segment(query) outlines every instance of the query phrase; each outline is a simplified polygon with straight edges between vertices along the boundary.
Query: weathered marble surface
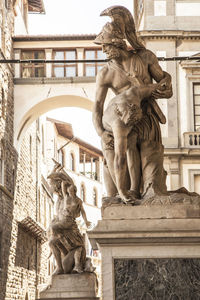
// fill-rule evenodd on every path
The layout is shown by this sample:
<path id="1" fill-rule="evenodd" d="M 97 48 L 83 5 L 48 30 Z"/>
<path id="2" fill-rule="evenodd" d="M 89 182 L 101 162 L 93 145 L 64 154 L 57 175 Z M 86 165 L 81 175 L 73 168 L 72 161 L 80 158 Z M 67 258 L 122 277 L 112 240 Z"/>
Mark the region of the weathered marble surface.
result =
<path id="1" fill-rule="evenodd" d="M 160 205 L 134 206 L 114 204 L 113 205 L 102 208 L 102 218 L 105 220 L 127 220 L 150 219 L 187 219 L 200 218 L 200 204 L 187 204 L 173 203 L 175 204 Z"/>
<path id="2" fill-rule="evenodd" d="M 115 294 L 116 300 L 171 300 L 196 300 L 200 299 L 200 259 L 169 258 L 167 259 L 160 258 L 158 259 L 114 259 L 115 285 Z"/>
<path id="3" fill-rule="evenodd" d="M 180 188 L 179 190 L 175 191 L 169 191 L 164 195 L 152 195 L 154 196 L 149 195 L 148 197 L 141 197 L 143 198 L 137 200 L 134 204 L 128 203 L 126 204 L 129 206 L 143 206 L 141 207 L 148 206 L 162 206 L 179 204 L 186 205 L 200 205 L 200 195 L 196 193 L 191 193 L 184 188 Z M 122 201 L 119 196 L 115 196 L 117 197 L 103 197 L 102 200 L 102 209 L 103 209 L 109 206 L 117 205 L 121 206 L 124 205 Z"/>
<path id="4" fill-rule="evenodd" d="M 51 282 L 48 287 L 44 290 L 40 292 L 40 298 L 38 298 L 42 300 L 45 299 L 61 299 L 65 300 L 69 299 L 78 300 L 84 299 L 85 300 L 100 300 L 98 299 L 100 298 L 96 297 L 97 288 L 97 284 L 98 284 L 96 276 L 94 273 L 89 273 L 85 272 L 81 274 L 66 274 L 56 275 L 52 276 L 52 278 Z"/>

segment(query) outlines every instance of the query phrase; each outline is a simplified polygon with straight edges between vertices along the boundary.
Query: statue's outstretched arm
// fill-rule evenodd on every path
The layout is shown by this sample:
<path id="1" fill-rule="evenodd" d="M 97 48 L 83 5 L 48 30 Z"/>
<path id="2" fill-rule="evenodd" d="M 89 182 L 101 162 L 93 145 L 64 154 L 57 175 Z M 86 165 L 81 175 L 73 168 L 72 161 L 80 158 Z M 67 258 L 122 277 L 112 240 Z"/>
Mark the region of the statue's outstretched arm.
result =
<path id="1" fill-rule="evenodd" d="M 91 222 L 87 220 L 87 218 L 86 213 L 81 200 L 80 199 L 81 203 L 81 214 L 85 223 L 87 227 L 90 227 L 91 226 Z"/>

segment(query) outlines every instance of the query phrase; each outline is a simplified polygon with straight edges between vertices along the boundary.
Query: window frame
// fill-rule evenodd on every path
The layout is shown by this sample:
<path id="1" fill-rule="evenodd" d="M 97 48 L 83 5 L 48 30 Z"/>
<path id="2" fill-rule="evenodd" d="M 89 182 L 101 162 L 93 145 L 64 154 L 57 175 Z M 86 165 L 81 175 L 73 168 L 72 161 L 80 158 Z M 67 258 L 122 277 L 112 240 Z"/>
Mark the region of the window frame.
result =
<path id="1" fill-rule="evenodd" d="M 86 191 L 85 184 L 83 183 L 81 183 L 80 192 L 80 197 L 83 202 L 86 203 Z M 82 189 L 83 191 L 83 199 L 82 196 Z"/>
<path id="2" fill-rule="evenodd" d="M 63 149 L 59 149 L 57 152 L 58 156 L 58 162 L 63 166 L 65 166 L 65 154 Z M 61 152 L 61 156 L 62 160 L 61 158 L 62 161 L 60 161 L 60 154 Z"/>
<path id="3" fill-rule="evenodd" d="M 93 77 L 97 75 L 98 71 L 98 67 L 100 66 L 104 67 L 103 66 L 106 64 L 102 62 L 103 63 L 99 63 L 95 62 L 93 63 L 85 63 L 84 66 L 83 71 L 83 75 L 87 77 Z M 85 61 L 86 59 L 86 51 L 95 51 L 95 58 L 94 58 L 95 60 L 98 59 L 98 54 L 97 56 L 98 51 L 102 51 L 102 48 L 84 48 L 84 52 L 83 56 Z M 91 66 L 89 67 L 94 66 L 95 68 L 95 75 L 93 76 L 87 76 L 86 74 L 86 70 L 87 66 Z"/>
<path id="4" fill-rule="evenodd" d="M 22 63 L 20 67 L 21 67 L 20 70 L 20 77 L 25 79 L 29 78 L 41 78 L 46 77 L 46 70 L 45 63 L 39 63 L 37 67 L 36 68 L 36 64 L 34 63 L 30 63 L 28 64 L 28 68 L 31 68 L 31 76 L 29 77 L 23 77 L 23 70 L 25 66 L 25 63 Z M 44 54 L 44 59 L 43 57 L 44 61 L 46 59 L 45 50 L 41 48 L 42 49 L 38 48 L 40 49 L 36 49 L 30 48 L 32 49 L 21 49 L 20 54 L 20 58 L 23 60 L 22 56 L 23 52 L 32 52 L 32 58 L 28 58 L 30 59 L 28 60 L 35 59 L 33 56 L 34 52 L 39 51 L 37 52 L 42 51 Z M 39 76 L 37 77 L 35 75 L 35 69 L 38 67 L 39 68 L 43 67 L 44 71 L 44 76 L 40 77 Z M 33 75 L 34 73 L 34 77 Z"/>
<path id="5" fill-rule="evenodd" d="M 93 206 L 97 207 L 98 205 L 97 206 L 98 200 L 98 193 L 96 188 L 94 186 L 93 191 L 93 195 L 92 196 L 93 202 Z M 95 198 L 94 200 L 94 196 L 95 194 Z"/>
<path id="6" fill-rule="evenodd" d="M 69 157 L 69 167 L 71 171 L 75 172 L 75 156 L 73 152 L 70 152 Z"/>
<path id="7" fill-rule="evenodd" d="M 195 94 L 195 86 L 199 86 L 200 89 L 200 82 L 193 82 L 193 114 L 194 122 L 193 127 L 195 132 L 197 132 L 197 128 L 199 127 L 200 129 L 200 124 L 198 125 L 196 125 L 195 117 L 198 116 L 200 117 L 200 114 L 196 114 L 195 112 L 195 108 L 196 106 L 200 107 L 200 104 L 195 104 L 195 96 L 200 96 L 200 92 L 199 94 Z"/>
<path id="8" fill-rule="evenodd" d="M 56 63 L 58 64 L 52 63 L 52 77 L 55 78 L 69 78 L 73 76 L 66 76 L 66 68 L 71 66 L 75 66 L 75 73 L 76 75 L 72 77 L 77 77 L 78 75 L 78 64 L 76 63 Z M 75 61 L 77 58 L 77 52 L 76 48 L 68 48 L 62 49 L 64 48 L 60 48 L 58 49 L 53 49 L 52 54 L 52 58 L 54 61 L 55 57 L 55 53 L 58 52 L 62 52 L 64 53 L 64 57 L 63 60 L 66 60 L 66 52 L 74 51 L 75 53 Z M 56 67 L 64 68 L 64 75 L 63 77 L 59 77 L 55 76 L 55 71 L 54 71 Z"/>

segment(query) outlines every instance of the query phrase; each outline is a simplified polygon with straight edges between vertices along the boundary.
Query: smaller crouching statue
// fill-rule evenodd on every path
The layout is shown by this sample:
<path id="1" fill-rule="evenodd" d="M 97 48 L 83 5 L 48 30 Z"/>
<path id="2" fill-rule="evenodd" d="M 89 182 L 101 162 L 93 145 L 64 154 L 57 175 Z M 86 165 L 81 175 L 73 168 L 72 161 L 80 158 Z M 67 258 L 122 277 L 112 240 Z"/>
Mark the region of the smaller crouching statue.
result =
<path id="1" fill-rule="evenodd" d="M 49 240 L 49 244 L 51 251 L 56 261 L 57 267 L 53 274 L 53 275 L 64 274 L 88 272 L 92 272 L 96 269 L 91 265 L 91 259 L 86 257 L 86 251 L 83 237 L 80 232 L 76 223 L 76 218 L 82 215 L 85 223 L 88 228 L 91 227 L 91 222 L 88 222 L 82 201 L 76 194 L 77 190 L 71 177 L 65 172 L 60 164 L 54 160 L 55 165 L 53 170 L 49 176 L 51 186 L 53 190 L 58 196 L 56 208 L 56 215 L 50 225 L 48 230 Z"/>

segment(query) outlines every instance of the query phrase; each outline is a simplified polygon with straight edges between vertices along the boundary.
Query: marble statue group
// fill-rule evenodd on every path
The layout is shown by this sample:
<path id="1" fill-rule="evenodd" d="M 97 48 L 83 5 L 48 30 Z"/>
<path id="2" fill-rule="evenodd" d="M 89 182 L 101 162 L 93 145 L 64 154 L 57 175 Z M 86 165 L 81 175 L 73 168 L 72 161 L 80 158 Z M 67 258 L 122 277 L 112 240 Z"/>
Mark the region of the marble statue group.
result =
<path id="1" fill-rule="evenodd" d="M 163 147 L 161 139 L 160 124 L 167 122 L 156 101 L 159 98 L 170 98 L 172 94 L 171 76 L 161 69 L 156 56 L 142 44 L 137 37 L 133 18 L 130 12 L 123 6 L 113 6 L 101 12 L 101 16 L 110 16 L 112 21 L 107 23 L 96 37 L 94 42 L 102 46 L 102 50 L 106 53 L 108 61 L 98 73 L 96 85 L 96 96 L 93 113 L 93 120 L 96 131 L 101 138 L 104 157 L 105 161 L 104 170 L 105 181 L 108 197 L 120 197 L 122 203 L 134 205 L 136 200 L 154 195 L 165 194 L 167 190 L 165 182 L 166 173 L 163 167 Z M 54 275 L 59 274 L 81 273 L 85 271 L 92 272 L 94 269 L 86 255 L 84 240 L 76 223 L 76 217 L 82 216 L 87 228 L 91 225 L 86 216 L 82 201 L 76 194 L 77 190 L 71 177 L 66 173 L 61 165 L 55 161 L 55 167 L 48 177 L 53 191 L 58 197 L 56 208 L 56 215 L 52 221 L 48 231 L 50 248 L 57 265 Z M 108 89 L 112 90 L 115 95 L 105 109 L 104 105 Z"/>
<path id="2" fill-rule="evenodd" d="M 165 194 L 167 190 L 165 182 L 166 177 L 166 173 L 163 167 L 163 147 L 161 137 L 160 125 L 165 123 L 166 119 L 158 105 L 155 99 L 162 98 L 170 98 L 172 94 L 171 76 L 166 72 L 162 70 L 154 53 L 147 49 L 145 47 L 137 37 L 133 18 L 129 10 L 122 6 L 113 6 L 101 12 L 101 16 L 110 16 L 112 21 L 107 23 L 96 38 L 94 42 L 102 46 L 102 50 L 106 54 L 108 61 L 100 71 L 97 76 L 96 89 L 96 96 L 93 113 L 93 123 L 98 134 L 101 138 L 103 151 L 105 162 L 104 174 L 108 197 L 114 197 L 118 195 L 124 203 L 134 203 L 139 199 L 156 195 L 161 195 Z M 106 109 L 104 105 L 107 93 L 110 88 L 116 96 L 111 101 Z"/>

